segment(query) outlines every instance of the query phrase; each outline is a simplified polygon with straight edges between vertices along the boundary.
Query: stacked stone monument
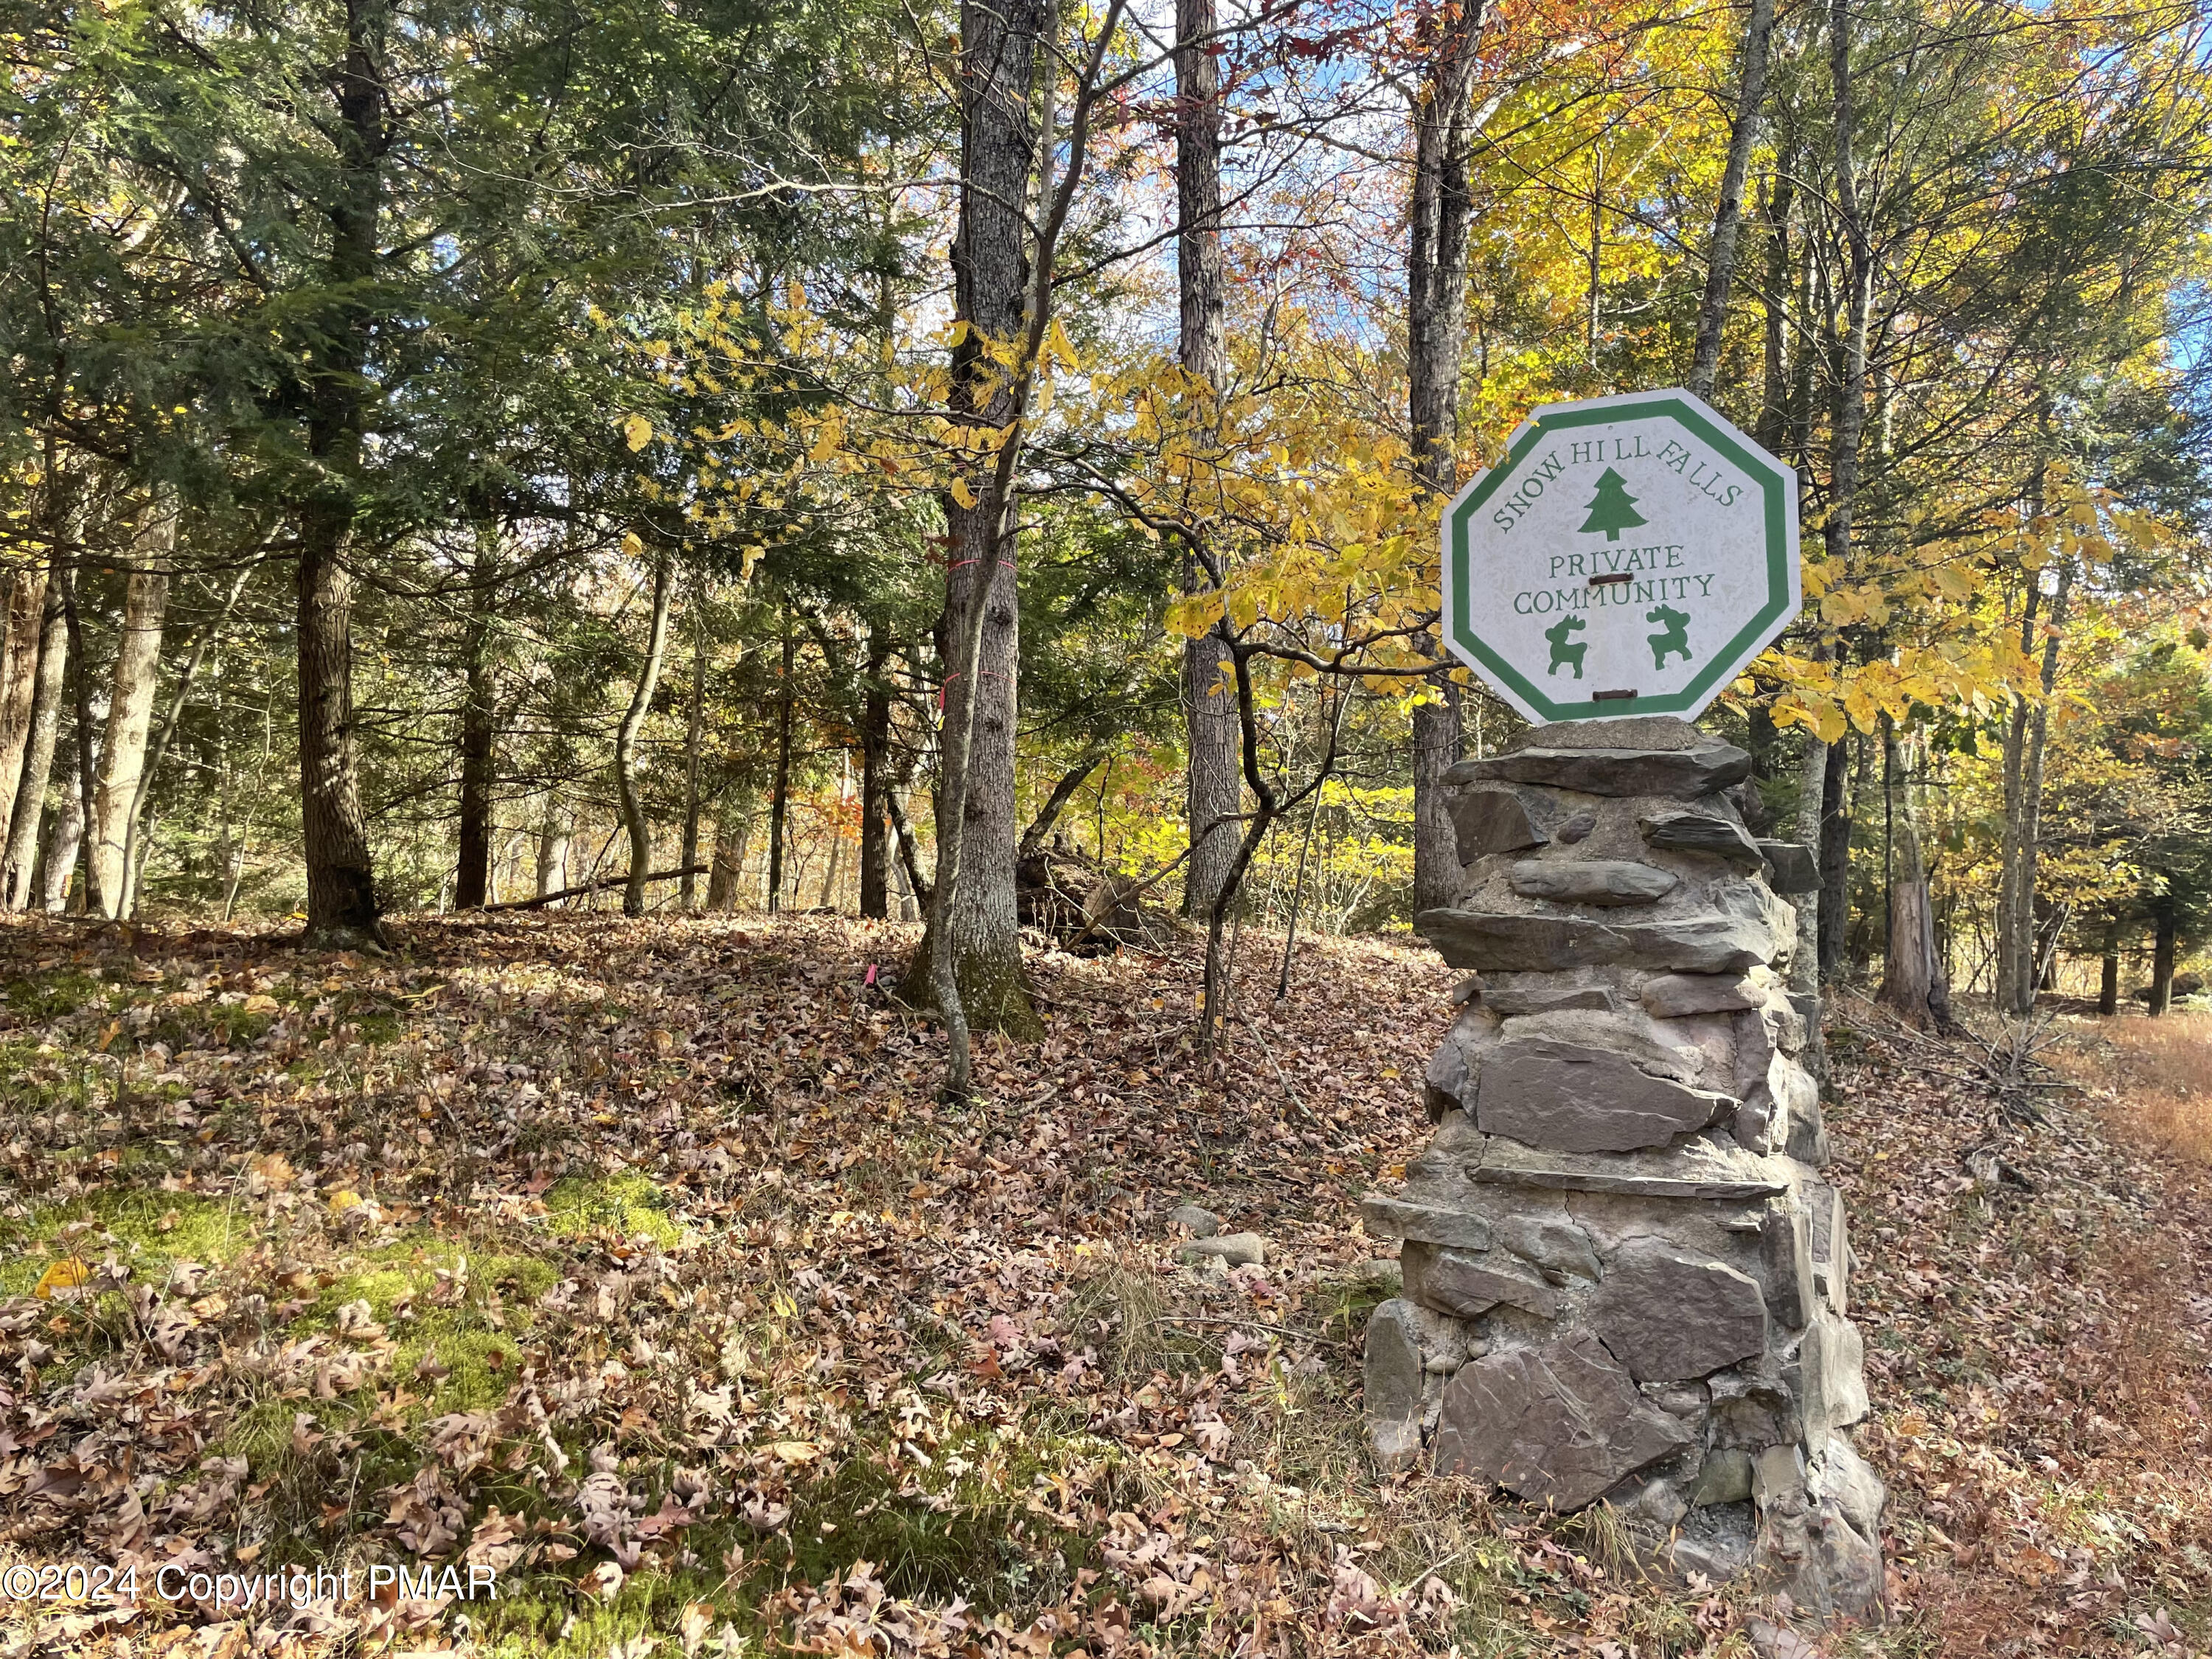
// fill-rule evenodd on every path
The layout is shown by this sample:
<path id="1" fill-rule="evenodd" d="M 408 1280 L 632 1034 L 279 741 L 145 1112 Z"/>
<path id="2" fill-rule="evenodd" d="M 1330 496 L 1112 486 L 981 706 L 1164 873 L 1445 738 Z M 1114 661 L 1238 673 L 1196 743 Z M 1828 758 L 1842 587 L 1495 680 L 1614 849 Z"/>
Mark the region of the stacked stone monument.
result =
<path id="1" fill-rule="evenodd" d="M 1455 905 L 1420 915 L 1419 927 L 1452 966 L 1475 970 L 1454 994 L 1461 1011 L 1427 1069 L 1424 1094 L 1437 1131 L 1397 1191 L 1365 1200 L 1368 1231 L 1402 1240 L 1403 1295 L 1376 1310 L 1365 1340 L 1365 1410 L 1376 1455 L 1391 1467 L 1419 1460 L 1565 1511 L 1609 1502 L 1648 1561 L 1718 1582 L 1750 1571 L 1821 1617 L 1875 1610 L 1883 1594 L 1878 1526 L 1884 1491 L 1844 1433 L 1867 1412 L 1860 1337 L 1846 1316 L 1852 1257 L 1838 1193 L 1819 1173 L 1827 1158 L 1816 1085 L 1799 1061 L 1808 1027 L 1784 987 L 1796 928 L 1785 892 L 1814 884 L 1804 849 L 1752 836 L 1732 795 L 1749 774 L 1748 755 L 1674 718 L 1645 718 L 1534 727 L 1496 757 L 1461 762 L 1448 775 L 1463 878 Z"/>

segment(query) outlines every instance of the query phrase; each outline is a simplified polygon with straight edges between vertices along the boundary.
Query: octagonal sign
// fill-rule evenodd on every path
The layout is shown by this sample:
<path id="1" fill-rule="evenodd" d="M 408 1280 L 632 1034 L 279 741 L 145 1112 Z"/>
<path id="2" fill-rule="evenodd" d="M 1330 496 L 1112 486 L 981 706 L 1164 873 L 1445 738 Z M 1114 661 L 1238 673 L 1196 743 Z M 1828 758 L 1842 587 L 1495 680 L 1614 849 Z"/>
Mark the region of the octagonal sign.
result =
<path id="1" fill-rule="evenodd" d="M 1473 479 L 1449 507 L 1443 525 L 1444 630 L 1451 650 L 1526 718 L 1538 723 L 1650 714 L 1695 718 L 1789 623 L 1802 605 L 1795 475 L 1700 399 L 1684 390 L 1668 389 L 1539 407 L 1515 433 L 1501 464 Z"/>

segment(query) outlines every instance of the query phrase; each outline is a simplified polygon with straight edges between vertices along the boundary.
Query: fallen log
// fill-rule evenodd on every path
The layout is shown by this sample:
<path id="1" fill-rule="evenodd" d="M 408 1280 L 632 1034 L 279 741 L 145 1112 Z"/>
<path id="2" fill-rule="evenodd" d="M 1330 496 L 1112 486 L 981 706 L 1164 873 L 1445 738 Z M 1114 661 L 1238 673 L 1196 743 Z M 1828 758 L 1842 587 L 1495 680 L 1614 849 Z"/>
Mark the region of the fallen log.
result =
<path id="1" fill-rule="evenodd" d="M 483 913 L 523 910 L 540 908 L 569 897 L 626 886 L 629 878 L 626 873 L 605 878 L 526 899 L 497 902 L 482 907 Z M 679 878 L 684 876 L 708 873 L 709 866 L 696 865 L 647 874 L 646 882 L 659 882 Z"/>

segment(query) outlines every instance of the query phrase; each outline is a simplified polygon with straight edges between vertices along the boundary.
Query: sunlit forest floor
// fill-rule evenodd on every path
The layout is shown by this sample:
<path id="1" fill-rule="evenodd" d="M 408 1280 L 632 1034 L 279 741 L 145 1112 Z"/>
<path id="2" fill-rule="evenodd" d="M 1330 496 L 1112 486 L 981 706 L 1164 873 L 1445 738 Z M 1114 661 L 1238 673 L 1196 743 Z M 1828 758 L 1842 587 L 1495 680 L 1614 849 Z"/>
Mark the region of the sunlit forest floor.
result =
<path id="1" fill-rule="evenodd" d="M 1425 951 L 1370 942 L 1302 943 L 1287 1002 L 1272 1003 L 1278 939 L 1244 940 L 1235 1021 L 1218 1062 L 1191 1052 L 1197 953 L 1035 959 L 1046 1042 L 984 1051 L 975 1103 L 935 1104 L 941 1040 L 885 994 L 913 931 L 813 918 L 689 921 L 556 918 L 405 921 L 393 960 L 305 954 L 254 928 L 127 931 L 20 920 L 0 928 L 0 1079 L 8 1103 L 0 1220 L 0 1565 L 138 1571 L 135 1605 L 81 1574 L 42 1601 L 1 1571 L 0 1652 L 100 1656 L 417 1650 L 641 1659 L 650 1654 L 1593 1653 L 1944 1653 L 2199 1652 L 2212 1645 L 2207 1152 L 2194 1081 L 2212 1076 L 2212 1021 L 2077 1023 L 2061 1046 L 2075 1091 L 1844 1005 L 1834 1014 L 1835 1139 L 1863 1267 L 1854 1291 L 1875 1407 L 1859 1443 L 1890 1483 L 1893 1618 L 1884 1629 L 1793 1646 L 1752 1590 L 1661 1589 L 1615 1555 L 1603 1516 L 1556 1521 L 1426 1476 L 1375 1477 L 1358 1434 L 1358 1334 L 1393 1271 L 1357 1224 L 1357 1198 L 1419 1145 L 1419 1069 L 1447 1020 L 1449 975 Z M 440 1571 L 349 1601 L 214 1606 L 215 1578 L 383 1563 Z M 1188 1200 L 1269 1241 L 1265 1263 L 1207 1273 L 1180 1264 L 1165 1212 Z"/>

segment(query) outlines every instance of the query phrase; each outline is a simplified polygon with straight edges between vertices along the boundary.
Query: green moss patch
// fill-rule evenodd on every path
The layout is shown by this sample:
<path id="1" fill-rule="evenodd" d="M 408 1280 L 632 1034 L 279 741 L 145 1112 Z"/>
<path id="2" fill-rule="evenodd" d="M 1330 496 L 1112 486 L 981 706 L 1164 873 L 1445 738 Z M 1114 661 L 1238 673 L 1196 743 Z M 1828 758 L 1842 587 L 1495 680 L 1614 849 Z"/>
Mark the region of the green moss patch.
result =
<path id="1" fill-rule="evenodd" d="M 662 1249 L 673 1249 L 682 1242 L 682 1230 L 666 1213 L 666 1195 L 656 1183 L 640 1173 L 628 1171 L 605 1178 L 568 1177 L 557 1182 L 544 1196 L 551 1230 L 562 1237 L 580 1237 L 611 1231 L 626 1239 L 644 1235 Z"/>
<path id="2" fill-rule="evenodd" d="M 27 1217 L 0 1224 L 0 1296 L 27 1294 L 52 1260 L 73 1254 L 94 1266 L 112 1252 L 142 1278 L 153 1278 L 174 1261 L 186 1261 L 219 1267 L 251 1245 L 258 1235 L 258 1223 L 249 1212 L 229 1202 L 191 1194 L 120 1189 L 38 1207 Z M 64 1237 L 65 1229 L 88 1221 L 93 1225 Z"/>

